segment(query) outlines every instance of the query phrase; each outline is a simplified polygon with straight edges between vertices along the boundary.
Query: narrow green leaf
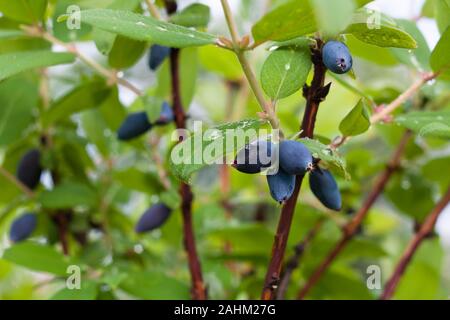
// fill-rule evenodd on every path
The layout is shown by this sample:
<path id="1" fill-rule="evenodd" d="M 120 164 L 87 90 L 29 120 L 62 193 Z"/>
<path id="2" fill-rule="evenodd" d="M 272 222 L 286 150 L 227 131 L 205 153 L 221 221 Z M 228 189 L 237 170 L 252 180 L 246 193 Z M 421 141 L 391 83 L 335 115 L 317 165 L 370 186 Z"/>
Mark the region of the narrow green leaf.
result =
<path id="1" fill-rule="evenodd" d="M 446 0 L 434 0 L 435 8 L 435 16 L 439 31 L 440 31 L 442 35 L 445 31 L 450 25 L 450 2 Z"/>
<path id="2" fill-rule="evenodd" d="M 433 51 L 430 58 L 430 64 L 434 72 L 440 72 L 439 78 L 443 80 L 450 80 L 450 54 L 449 56 L 450 48 L 450 27 L 449 26 L 445 32 L 442 35 L 439 41 Z"/>
<path id="3" fill-rule="evenodd" d="M 305 138 L 300 140 L 310 151 L 314 158 L 321 159 L 324 163 L 329 165 L 332 170 L 346 179 L 350 179 L 350 174 L 347 172 L 345 160 L 338 155 L 336 151 L 334 151 L 327 146 L 323 144 L 316 140 L 310 139 Z"/>
<path id="4" fill-rule="evenodd" d="M 236 56 L 234 53 L 228 50 L 224 50 L 220 48 L 215 46 L 209 45 L 210 46 L 205 46 L 198 49 L 200 62 L 203 67 L 209 71 L 217 73 L 229 80 L 237 80 L 242 78 L 243 74 L 242 69 Z"/>
<path id="5" fill-rule="evenodd" d="M 415 40 L 411 35 L 404 31 L 392 20 L 381 14 L 381 13 L 364 9 L 362 9 L 353 15 L 353 23 L 348 26 L 344 33 L 351 34 L 353 35 L 361 41 L 381 47 L 391 47 L 411 49 L 417 48 L 417 44 Z"/>
<path id="6" fill-rule="evenodd" d="M 282 41 L 291 39 L 312 33 L 317 30 L 314 14 L 308 0 L 292 0 L 277 7 L 263 17 L 253 26 L 252 31 L 253 36 L 256 43 L 262 43 L 269 40 Z"/>
<path id="7" fill-rule="evenodd" d="M 53 274 L 62 276 L 66 275 L 68 264 L 65 260 L 64 256 L 50 247 L 30 242 L 25 242 L 14 245 L 5 251 L 2 258 L 16 264 L 36 271 L 47 272 Z"/>
<path id="8" fill-rule="evenodd" d="M 64 182 L 53 189 L 44 191 L 38 195 L 38 200 L 44 208 L 59 209 L 63 209 L 72 208 L 76 206 L 83 206 L 94 207 L 97 202 L 97 196 L 95 192 L 91 188 L 86 185 L 78 183 L 70 182 Z"/>
<path id="9" fill-rule="evenodd" d="M 365 132 L 369 129 L 370 125 L 370 119 L 365 103 L 362 98 L 357 104 L 346 116 L 339 125 L 339 129 L 344 136 L 355 136 L 361 134 Z"/>
<path id="10" fill-rule="evenodd" d="M 206 5 L 198 3 L 195 3 L 190 5 L 181 11 L 171 16 L 170 21 L 175 24 L 187 27 L 206 27 L 210 20 L 210 8 Z"/>
<path id="11" fill-rule="evenodd" d="M 201 131 L 195 132 L 181 143 L 177 144 L 172 151 L 170 159 L 170 164 L 171 170 L 175 176 L 184 181 L 189 182 L 192 174 L 205 166 L 213 164 L 218 160 L 223 159 L 223 157 L 242 148 L 249 141 L 245 141 L 245 133 L 251 138 L 257 138 L 256 131 L 263 123 L 260 119 L 242 120 L 242 121 L 224 124 L 211 129 L 206 132 Z"/>
<path id="12" fill-rule="evenodd" d="M 111 49 L 109 52 L 109 56 L 108 61 L 110 66 L 116 69 L 123 69 L 128 68 L 134 65 L 142 56 L 146 48 L 146 43 L 142 41 L 138 41 L 118 35 L 120 36 L 117 36 Z"/>
<path id="13" fill-rule="evenodd" d="M 81 288 L 75 289 L 64 288 L 59 291 L 52 296 L 50 300 L 93 300 L 97 297 L 98 291 L 98 285 L 95 281 L 84 279 L 82 279 L 81 284 Z"/>
<path id="14" fill-rule="evenodd" d="M 102 102 L 111 93 L 111 89 L 107 87 L 103 80 L 94 80 L 78 87 L 54 103 L 48 111 L 43 115 L 42 120 L 44 125 L 47 126 L 53 123 L 66 118 L 78 112 L 88 109 L 98 107 Z"/>
<path id="15" fill-rule="evenodd" d="M 199 46 L 216 43 L 216 37 L 210 34 L 193 30 L 188 28 L 161 21 L 148 17 L 126 11 L 106 9 L 93 9 L 81 12 L 81 18 L 83 23 L 89 24 L 100 29 L 137 40 L 150 42 L 170 47 L 183 48 L 181 47 Z"/>
<path id="16" fill-rule="evenodd" d="M 25 37 L 26 35 L 23 31 L 19 30 L 11 29 L 12 30 L 2 29 L 0 31 L 0 39 L 9 39 L 13 38 Z"/>
<path id="17" fill-rule="evenodd" d="M 412 112 L 405 115 L 398 116 L 395 120 L 396 123 L 400 125 L 416 132 L 419 136 L 441 138 L 446 139 L 450 138 L 450 111 L 422 112 Z"/>
<path id="18" fill-rule="evenodd" d="M 290 96 L 301 88 L 305 83 L 312 65 L 309 47 L 302 47 L 304 48 L 288 49 L 282 49 L 272 52 L 263 65 L 261 72 L 261 80 L 262 86 L 266 94 L 273 100 L 278 100 Z"/>
<path id="19" fill-rule="evenodd" d="M 75 56 L 70 53 L 57 53 L 49 51 L 27 51 L 25 52 L 21 52 L 9 53 L 0 55 L 0 81 L 13 75 L 32 69 L 70 63 L 74 62 Z"/>

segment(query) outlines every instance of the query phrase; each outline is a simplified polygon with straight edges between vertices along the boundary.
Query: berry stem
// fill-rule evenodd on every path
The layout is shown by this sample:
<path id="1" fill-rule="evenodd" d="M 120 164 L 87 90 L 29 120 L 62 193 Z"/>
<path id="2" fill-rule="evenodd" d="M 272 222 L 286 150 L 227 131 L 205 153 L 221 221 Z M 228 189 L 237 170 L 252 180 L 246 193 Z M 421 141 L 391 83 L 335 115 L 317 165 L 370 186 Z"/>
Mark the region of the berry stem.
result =
<path id="1" fill-rule="evenodd" d="M 398 146 L 384 171 L 380 174 L 374 187 L 360 209 L 355 215 L 343 228 L 343 233 L 339 241 L 322 262 L 315 270 L 309 278 L 304 286 L 299 292 L 297 296 L 298 299 L 304 299 L 311 289 L 318 281 L 339 254 L 353 237 L 364 219 L 373 205 L 384 190 L 384 189 L 394 172 L 399 168 L 401 159 L 407 144 L 412 135 L 411 131 L 407 130 L 404 134 Z"/>
<path id="2" fill-rule="evenodd" d="M 20 181 L 12 174 L 2 166 L 0 166 L 0 174 L 2 175 L 13 184 L 17 186 L 18 188 L 22 190 L 22 191 L 27 197 L 32 198 L 35 196 L 35 193 Z"/>
<path id="3" fill-rule="evenodd" d="M 192 191 L 189 185 L 183 182 L 180 187 L 179 192 L 182 199 L 181 209 L 183 218 L 183 224 L 184 244 L 187 255 L 192 284 L 192 297 L 196 300 L 207 300 L 207 294 L 203 279 L 201 266 L 196 247 L 195 239 L 192 220 L 192 208 L 193 196 Z M 186 129 L 186 115 L 182 103 L 180 86 L 179 49 L 172 48 L 170 56 L 170 64 L 172 95 L 172 101 L 175 118 L 176 127 L 179 129 Z"/>
<path id="4" fill-rule="evenodd" d="M 441 213 L 450 201 L 450 189 L 449 187 L 446 193 L 429 214 L 424 222 L 409 243 L 394 270 L 393 274 L 386 284 L 384 291 L 380 297 L 380 299 L 385 300 L 391 299 L 404 272 L 411 261 L 413 256 L 422 242 L 426 239 L 429 234 L 431 234 L 438 218 Z"/>
<path id="5" fill-rule="evenodd" d="M 162 18 L 159 12 L 157 7 L 156 6 L 152 1 L 153 0 L 145 0 L 145 2 L 147 6 L 152 17 L 158 20 L 161 20 Z"/>
<path id="6" fill-rule="evenodd" d="M 271 300 L 275 298 L 276 293 L 280 279 L 281 270 L 286 249 L 288 238 L 297 201 L 301 186 L 304 176 L 297 176 L 294 192 L 290 199 L 283 206 L 274 241 L 272 249 L 272 254 L 268 269 L 266 274 L 264 286 L 261 297 L 262 300 Z M 319 106 L 328 92 L 324 88 L 324 84 L 326 72 L 326 68 L 322 62 L 321 55 L 322 41 L 317 38 L 317 48 L 312 48 L 312 59 L 314 66 L 314 75 L 310 86 L 305 86 L 304 95 L 307 101 L 301 128 L 301 137 L 305 137 L 312 138 L 317 114 Z"/>

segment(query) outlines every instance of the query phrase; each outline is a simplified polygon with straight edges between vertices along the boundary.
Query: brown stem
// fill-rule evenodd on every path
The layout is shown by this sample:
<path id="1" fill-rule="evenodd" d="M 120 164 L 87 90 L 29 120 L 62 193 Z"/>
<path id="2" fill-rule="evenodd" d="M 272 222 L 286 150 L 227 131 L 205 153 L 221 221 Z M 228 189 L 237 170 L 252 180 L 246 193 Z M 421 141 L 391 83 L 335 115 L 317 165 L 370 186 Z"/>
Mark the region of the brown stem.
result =
<path id="1" fill-rule="evenodd" d="M 308 294 L 312 287 L 316 284 L 323 274 L 339 254 L 353 237 L 363 220 L 366 216 L 370 209 L 383 191 L 392 175 L 398 168 L 400 164 L 401 158 L 408 142 L 412 134 L 411 131 L 406 131 L 386 168 L 378 178 L 374 187 L 360 209 L 355 215 L 343 228 L 343 235 L 339 241 L 322 262 L 312 274 L 304 286 L 299 292 L 297 298 L 302 300 Z"/>
<path id="2" fill-rule="evenodd" d="M 190 187 L 187 183 L 182 183 L 179 190 L 182 201 L 181 209 L 183 218 L 183 222 L 184 244 L 187 254 L 192 283 L 192 297 L 196 300 L 203 300 L 207 299 L 206 289 L 204 285 L 200 261 L 197 253 L 193 228 L 192 219 L 192 207 L 193 195 Z M 172 100 L 175 117 L 175 122 L 178 129 L 182 129 L 186 128 L 186 116 L 182 105 L 179 74 L 179 49 L 172 48 L 170 58 L 171 81 L 172 89 Z"/>
<path id="3" fill-rule="evenodd" d="M 386 284 L 384 291 L 380 297 L 383 300 L 389 300 L 393 295 L 401 278 L 412 259 L 413 256 L 422 242 L 431 234 L 438 218 L 440 214 L 450 201 L 450 189 L 449 187 L 446 193 L 427 217 L 426 219 L 409 243 L 394 270 L 394 272 Z"/>
<path id="4" fill-rule="evenodd" d="M 261 297 L 262 300 L 270 300 L 274 299 L 279 283 L 281 270 L 285 252 L 290 229 L 299 193 L 304 176 L 297 176 L 294 192 L 290 199 L 283 206 L 273 245 L 271 258 L 268 269 L 266 274 L 264 286 Z M 301 137 L 313 138 L 313 134 L 316 117 L 320 103 L 324 100 L 328 92 L 329 86 L 324 86 L 326 72 L 326 68 L 323 64 L 321 57 L 321 48 L 323 44 L 321 40 L 317 38 L 317 48 L 312 49 L 312 58 L 314 66 L 314 75 L 310 86 L 305 85 L 304 92 L 304 96 L 306 99 L 306 106 L 303 120 L 301 128 L 302 132 Z"/>
<path id="5" fill-rule="evenodd" d="M 279 289 L 277 293 L 277 300 L 281 300 L 285 299 L 285 297 L 292 275 L 294 271 L 299 265 L 302 256 L 306 248 L 318 232 L 320 229 L 324 221 L 323 219 L 319 219 L 315 224 L 312 229 L 308 232 L 305 238 L 299 243 L 294 247 L 295 254 L 290 258 L 286 264 L 284 273 L 280 282 Z"/>

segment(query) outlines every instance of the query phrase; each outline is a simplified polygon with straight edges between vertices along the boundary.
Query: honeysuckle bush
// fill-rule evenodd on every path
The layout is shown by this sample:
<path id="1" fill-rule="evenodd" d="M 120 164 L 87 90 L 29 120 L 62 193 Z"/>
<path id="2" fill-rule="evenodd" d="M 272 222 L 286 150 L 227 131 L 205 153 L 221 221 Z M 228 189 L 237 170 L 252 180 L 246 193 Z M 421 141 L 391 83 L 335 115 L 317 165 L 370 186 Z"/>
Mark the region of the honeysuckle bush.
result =
<path id="1" fill-rule="evenodd" d="M 209 5 L 180 0 L 176 11 L 172 1 L 104 0 L 0 0 L 0 299 L 188 299 L 195 296 L 188 263 L 194 252 L 184 249 L 186 211 L 180 209 L 187 198 L 184 186 L 193 190 L 192 215 L 195 244 L 208 299 L 259 299 L 272 253 L 272 245 L 282 205 L 272 199 L 264 175 L 246 175 L 227 165 L 174 162 L 171 153 L 175 146 L 173 130 L 185 121 L 191 135 L 177 147 L 192 146 L 192 155 L 208 146 L 208 141 L 197 147 L 188 143 L 194 140 L 193 121 L 203 121 L 204 128 L 216 128 L 215 138 L 226 138 L 228 129 L 281 129 L 283 138 L 302 141 L 321 170 L 330 170 L 337 182 L 343 203 L 340 211 L 331 211 L 315 198 L 305 178 L 296 204 L 284 261 L 295 254 L 295 248 L 318 223 L 320 227 L 304 248 L 299 266 L 293 269 L 285 298 L 294 298 L 341 236 L 342 228 L 358 211 L 408 130 L 412 132 L 397 168 L 347 246 L 324 273 L 306 297 L 318 299 L 377 299 L 407 244 L 449 187 L 450 89 L 450 4 L 448 0 L 426 0 L 420 16 L 434 19 L 441 35 L 436 47 L 430 48 L 415 21 L 395 19 L 364 7 L 372 1 L 358 0 L 323 1 L 319 0 L 263 1 L 241 1 L 231 11 L 222 0 L 227 20 L 211 16 Z M 416 251 L 393 296 L 398 299 L 445 299 L 449 296 L 448 248 L 433 231 Z M 346 75 L 327 71 L 324 83 L 315 88 L 311 82 L 322 66 L 321 48 L 328 40 L 346 43 L 354 65 Z M 129 115 L 140 112 L 144 123 L 139 136 L 131 140 L 118 139 L 117 132 Z M 308 98 L 320 104 L 311 137 L 300 129 Z M 17 171 L 25 153 L 38 149 L 39 167 L 23 165 L 24 174 L 37 174 L 37 186 L 24 180 Z M 135 227 L 144 212 L 155 205 L 165 208 L 160 220 Z M 149 48 L 155 45 L 173 49 L 160 57 L 163 64 L 148 69 Z M 367 286 L 368 266 L 380 267 L 382 286 Z M 165 102 L 174 108 L 174 121 L 158 126 Z M 82 288 L 73 291 L 65 284 L 79 267 Z M 244 145 L 222 148 L 214 159 L 236 154 Z M 174 94 L 174 69 L 179 72 L 178 84 L 179 95 Z M 318 96 L 307 95 L 314 89 Z"/>

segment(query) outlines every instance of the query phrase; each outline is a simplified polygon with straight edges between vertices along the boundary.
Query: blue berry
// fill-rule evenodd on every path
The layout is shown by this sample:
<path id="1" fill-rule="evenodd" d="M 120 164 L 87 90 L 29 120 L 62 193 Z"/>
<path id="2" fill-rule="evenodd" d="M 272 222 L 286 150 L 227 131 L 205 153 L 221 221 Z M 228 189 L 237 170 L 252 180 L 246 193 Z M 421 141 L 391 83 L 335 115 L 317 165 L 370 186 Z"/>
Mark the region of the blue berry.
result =
<path id="1" fill-rule="evenodd" d="M 322 57 L 324 65 L 331 71 L 338 74 L 343 74 L 349 71 L 352 67 L 352 57 L 347 46 L 343 43 L 336 41 L 328 41 L 324 46 L 322 50 Z"/>
<path id="2" fill-rule="evenodd" d="M 149 58 L 149 68 L 153 71 L 155 71 L 164 61 L 170 54 L 171 49 L 167 47 L 154 44 L 156 45 L 151 46 Z"/>
<path id="3" fill-rule="evenodd" d="M 130 140 L 139 136 L 143 134 L 152 128 L 152 126 L 149 122 L 146 112 L 136 112 L 138 113 L 133 113 L 127 116 L 127 117 L 123 122 L 121 126 L 118 130 L 118 140 Z"/>
<path id="4" fill-rule="evenodd" d="M 311 154 L 307 147 L 300 142 L 292 140 L 284 140 L 280 142 L 279 150 L 279 162 L 280 166 L 286 173 L 294 175 L 301 175 L 305 174 L 307 170 L 312 167 L 313 159 Z"/>
<path id="5" fill-rule="evenodd" d="M 161 111 L 160 116 L 156 122 L 155 121 L 155 125 L 165 125 L 173 121 L 174 119 L 174 114 L 172 108 L 167 102 L 163 102 Z"/>
<path id="6" fill-rule="evenodd" d="M 333 176 L 328 170 L 324 169 L 317 169 L 310 173 L 309 178 L 310 187 L 312 192 L 323 205 L 328 208 L 334 210 L 339 211 L 342 206 L 341 197 L 338 186 Z"/>
<path id="7" fill-rule="evenodd" d="M 160 203 L 154 205 L 145 211 L 137 223 L 134 230 L 138 233 L 142 233 L 150 231 L 155 229 L 161 227 L 164 223 L 170 216 L 172 210 L 164 204 Z"/>
<path id="8" fill-rule="evenodd" d="M 271 142 L 263 140 L 259 140 L 246 145 L 243 149 L 239 151 L 234 161 L 233 165 L 238 171 L 249 174 L 254 174 L 259 173 L 265 169 L 270 167 L 273 161 L 272 156 L 272 151 L 274 147 Z"/>
<path id="9" fill-rule="evenodd" d="M 24 240 L 30 236 L 35 229 L 37 225 L 37 216 L 33 213 L 26 213 L 14 220 L 10 228 L 9 237 L 12 242 L 18 242 Z"/>
<path id="10" fill-rule="evenodd" d="M 292 195 L 295 188 L 295 182 L 296 178 L 295 175 L 288 174 L 280 168 L 277 174 L 273 175 L 267 175 L 267 179 L 271 195 L 278 203 L 283 203 L 289 199 Z"/>
<path id="11" fill-rule="evenodd" d="M 21 159 L 18 165 L 17 172 L 16 174 L 19 181 L 20 181 L 30 189 L 35 189 L 39 184 L 42 171 L 42 168 L 40 164 L 41 152 L 37 149 L 32 149 L 26 153 Z"/>

